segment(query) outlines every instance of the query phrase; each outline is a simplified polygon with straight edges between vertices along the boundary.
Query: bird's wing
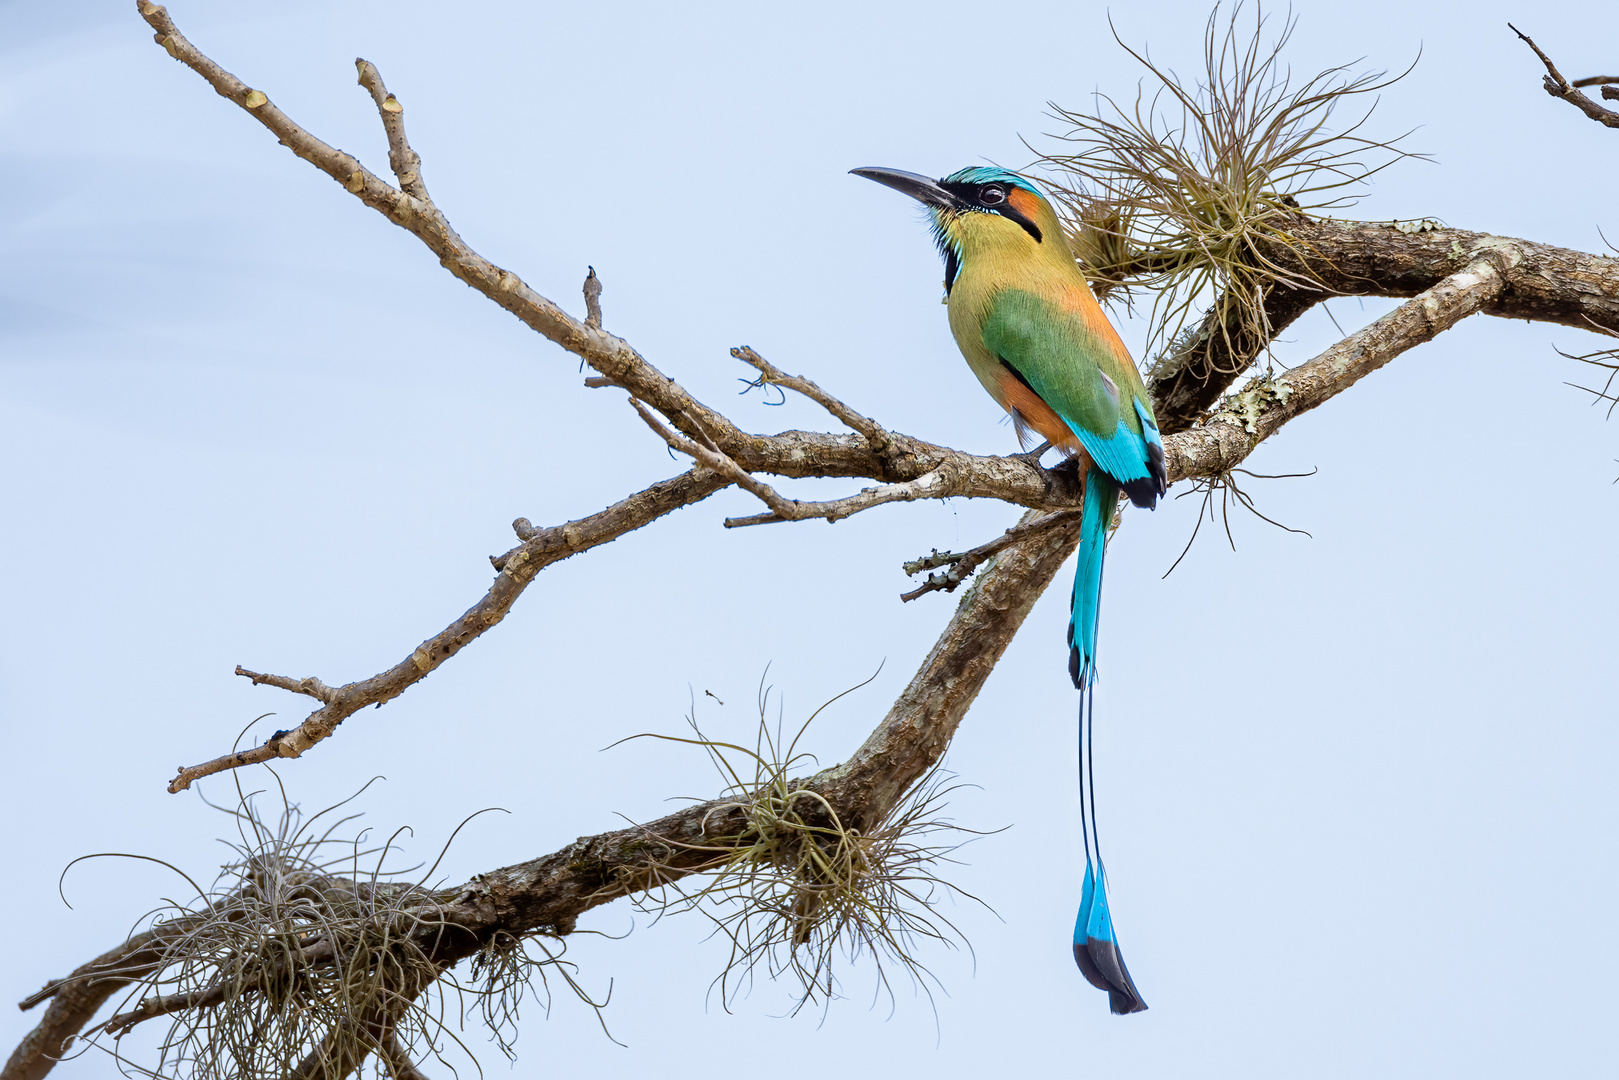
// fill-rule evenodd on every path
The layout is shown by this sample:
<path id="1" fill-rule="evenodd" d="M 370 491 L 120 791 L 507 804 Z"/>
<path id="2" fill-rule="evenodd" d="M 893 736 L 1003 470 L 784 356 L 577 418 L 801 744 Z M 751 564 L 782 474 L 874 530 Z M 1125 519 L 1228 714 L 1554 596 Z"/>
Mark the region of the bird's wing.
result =
<path id="1" fill-rule="evenodd" d="M 1130 379 L 1109 376 L 1108 369 L 1119 370 L 1120 358 L 1113 354 L 1119 346 L 1092 331 L 1079 316 L 1031 292 L 1011 288 L 1000 293 L 992 303 L 982 329 L 983 344 L 1062 419 L 1097 465 L 1126 487 L 1133 481 L 1154 480 L 1147 443 L 1157 432 L 1145 426 Z"/>

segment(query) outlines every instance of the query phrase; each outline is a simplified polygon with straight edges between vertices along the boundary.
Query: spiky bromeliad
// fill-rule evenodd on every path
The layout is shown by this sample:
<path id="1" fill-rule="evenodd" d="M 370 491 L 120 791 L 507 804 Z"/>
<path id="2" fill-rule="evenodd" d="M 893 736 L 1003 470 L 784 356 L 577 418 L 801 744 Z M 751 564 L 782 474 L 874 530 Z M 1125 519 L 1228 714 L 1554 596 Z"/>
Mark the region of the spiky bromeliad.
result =
<path id="1" fill-rule="evenodd" d="M 1088 982 L 1109 992 L 1114 1014 L 1145 1010 L 1117 946 L 1106 894 L 1106 875 L 1097 840 L 1091 742 L 1098 614 L 1106 538 L 1121 490 L 1138 506 L 1151 508 L 1167 488 L 1163 449 L 1150 400 L 1135 364 L 1095 299 L 1070 250 L 1052 207 L 1030 181 L 999 168 L 966 168 L 939 180 L 887 168 L 859 168 L 852 172 L 898 190 L 927 205 L 944 262 L 950 328 L 971 369 L 992 397 L 1010 413 L 1021 441 L 1034 432 L 1077 461 L 1086 478 L 1078 562 L 1071 603 L 1070 674 L 1081 695 L 1079 739 L 1082 830 L 1087 862 L 1073 944 L 1075 959 Z"/>

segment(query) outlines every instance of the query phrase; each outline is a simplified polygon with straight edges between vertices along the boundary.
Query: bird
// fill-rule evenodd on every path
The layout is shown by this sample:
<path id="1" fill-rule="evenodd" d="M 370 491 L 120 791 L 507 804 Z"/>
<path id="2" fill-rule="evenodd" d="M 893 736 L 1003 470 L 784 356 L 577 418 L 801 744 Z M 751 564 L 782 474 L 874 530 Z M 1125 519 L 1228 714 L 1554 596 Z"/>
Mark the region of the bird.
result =
<path id="1" fill-rule="evenodd" d="M 1088 983 L 1108 992 L 1113 1014 L 1135 1013 L 1147 1008 L 1125 965 L 1114 930 L 1096 827 L 1092 741 L 1099 605 L 1106 540 L 1122 492 L 1138 507 L 1152 508 L 1168 490 L 1163 445 L 1150 396 L 1122 340 L 1095 299 L 1049 200 L 1030 179 L 998 167 L 968 167 L 938 179 L 891 168 L 859 167 L 850 172 L 911 196 L 925 205 L 944 264 L 944 287 L 951 331 L 973 374 L 1008 414 L 1025 449 L 1036 434 L 1076 462 L 1085 479 L 1080 542 L 1068 630 L 1069 674 L 1080 695 L 1079 717 L 1081 814 L 1086 866 L 1073 942 L 1074 960 Z"/>

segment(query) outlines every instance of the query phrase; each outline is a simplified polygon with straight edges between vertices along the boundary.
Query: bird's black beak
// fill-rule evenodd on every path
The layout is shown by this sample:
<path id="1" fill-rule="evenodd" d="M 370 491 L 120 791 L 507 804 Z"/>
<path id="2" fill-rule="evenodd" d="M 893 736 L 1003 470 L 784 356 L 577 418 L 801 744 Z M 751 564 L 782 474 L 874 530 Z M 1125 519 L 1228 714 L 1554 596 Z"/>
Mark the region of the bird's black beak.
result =
<path id="1" fill-rule="evenodd" d="M 917 174 L 895 169 L 872 167 L 850 169 L 851 174 L 863 177 L 895 189 L 918 200 L 931 207 L 954 210 L 962 209 L 964 205 L 961 199 L 944 187 L 936 180 Z"/>

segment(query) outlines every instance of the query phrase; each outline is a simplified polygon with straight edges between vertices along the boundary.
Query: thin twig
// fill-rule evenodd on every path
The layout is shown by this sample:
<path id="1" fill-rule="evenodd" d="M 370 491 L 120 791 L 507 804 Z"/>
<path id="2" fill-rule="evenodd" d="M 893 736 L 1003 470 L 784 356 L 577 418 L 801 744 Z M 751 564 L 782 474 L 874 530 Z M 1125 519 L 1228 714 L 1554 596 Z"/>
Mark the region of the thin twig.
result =
<path id="1" fill-rule="evenodd" d="M 456 621 L 421 644 L 392 668 L 366 679 L 331 688 L 314 680 L 297 680 L 276 676 L 261 676 L 239 669 L 241 675 L 288 690 L 318 697 L 325 703 L 294 729 L 277 733 L 258 747 L 228 754 L 202 764 L 181 768 L 169 787 L 170 792 L 182 791 L 197 779 L 243 766 L 283 758 L 296 757 L 331 735 L 344 720 L 365 707 L 392 700 L 501 621 L 530 582 L 546 567 L 642 527 L 675 510 L 702 500 L 725 486 L 729 481 L 707 470 L 692 470 L 631 495 L 598 513 L 562 525 L 532 530 L 531 539 L 493 560 L 499 573 L 485 595 Z M 312 692 L 317 685 L 328 697 Z"/>
<path id="2" fill-rule="evenodd" d="M 388 140 L 390 166 L 403 191 L 431 208 L 432 202 L 421 174 L 421 159 L 409 144 L 404 126 L 402 105 L 393 94 L 387 91 L 379 71 L 373 63 L 357 57 L 358 83 L 370 92 L 376 105 Z"/>
<path id="3" fill-rule="evenodd" d="M 229 982 L 219 981 L 201 990 L 165 996 L 145 998 L 135 1009 L 115 1015 L 99 1026 L 107 1034 L 124 1035 L 144 1021 L 158 1017 L 197 1008 L 207 1008 L 222 1002 L 233 989 L 253 989 L 253 984 L 247 984 L 240 988 L 234 988 Z"/>
<path id="4" fill-rule="evenodd" d="M 792 514 L 793 502 L 783 497 L 770 486 L 759 481 L 712 444 L 705 446 L 675 433 L 658 421 L 643 403 L 631 396 L 629 402 L 642 420 L 672 448 L 690 456 L 701 466 L 754 494 L 777 514 Z"/>
<path id="5" fill-rule="evenodd" d="M 757 385 L 767 384 L 790 389 L 815 402 L 846 426 L 862 435 L 873 452 L 881 455 L 894 443 L 891 434 L 880 424 L 854 410 L 807 378 L 788 375 L 766 360 L 748 345 L 731 349 L 731 355 L 753 367 L 761 373 Z"/>
<path id="6" fill-rule="evenodd" d="M 929 555 L 904 564 L 902 568 L 908 576 L 941 567 L 946 568 L 943 574 L 930 574 L 919 588 L 900 594 L 901 601 L 908 602 L 934 591 L 952 592 L 987 560 L 1010 545 L 1054 528 L 1075 523 L 1081 516 L 1072 510 L 1032 517 L 1007 530 L 999 537 L 962 553 L 955 553 L 934 551 Z"/>
<path id="7" fill-rule="evenodd" d="M 1618 81 L 1610 77 L 1602 76 L 1579 80 L 1572 84 L 1565 79 L 1549 56 L 1530 38 L 1509 22 L 1508 27 L 1534 51 L 1549 72 L 1543 79 L 1543 86 L 1548 94 L 1572 104 L 1590 118 L 1610 128 L 1619 128 L 1619 113 L 1601 106 L 1580 91 L 1580 87 Z M 1603 98 L 1613 97 L 1604 88 Z"/>
<path id="8" fill-rule="evenodd" d="M 788 499 L 752 475 L 712 444 L 705 446 L 677 434 L 660 423 L 641 402 L 632 397 L 630 402 L 643 421 L 672 448 L 689 455 L 702 465 L 729 478 L 732 482 L 754 494 L 770 508 L 770 513 L 724 520 L 725 527 L 731 528 L 762 524 L 819 519 L 834 522 L 879 505 L 896 502 L 947 497 L 954 489 L 954 474 L 948 462 L 929 473 L 910 481 L 862 489 L 858 494 L 835 500 L 812 502 Z"/>
<path id="9" fill-rule="evenodd" d="M 723 524 L 727 529 L 788 521 L 819 519 L 835 522 L 871 508 L 889 503 L 951 497 L 956 477 L 950 463 L 946 462 L 931 472 L 913 480 L 898 483 L 865 488 L 853 495 L 834 500 L 811 502 L 787 499 L 785 506 L 772 506 L 773 513 L 726 519 Z"/>
<path id="10" fill-rule="evenodd" d="M 317 678 L 309 677 L 302 679 L 250 671 L 238 665 L 234 673 L 239 676 L 248 678 L 255 685 L 268 685 L 314 698 L 324 703 L 331 703 L 336 692 Z"/>

